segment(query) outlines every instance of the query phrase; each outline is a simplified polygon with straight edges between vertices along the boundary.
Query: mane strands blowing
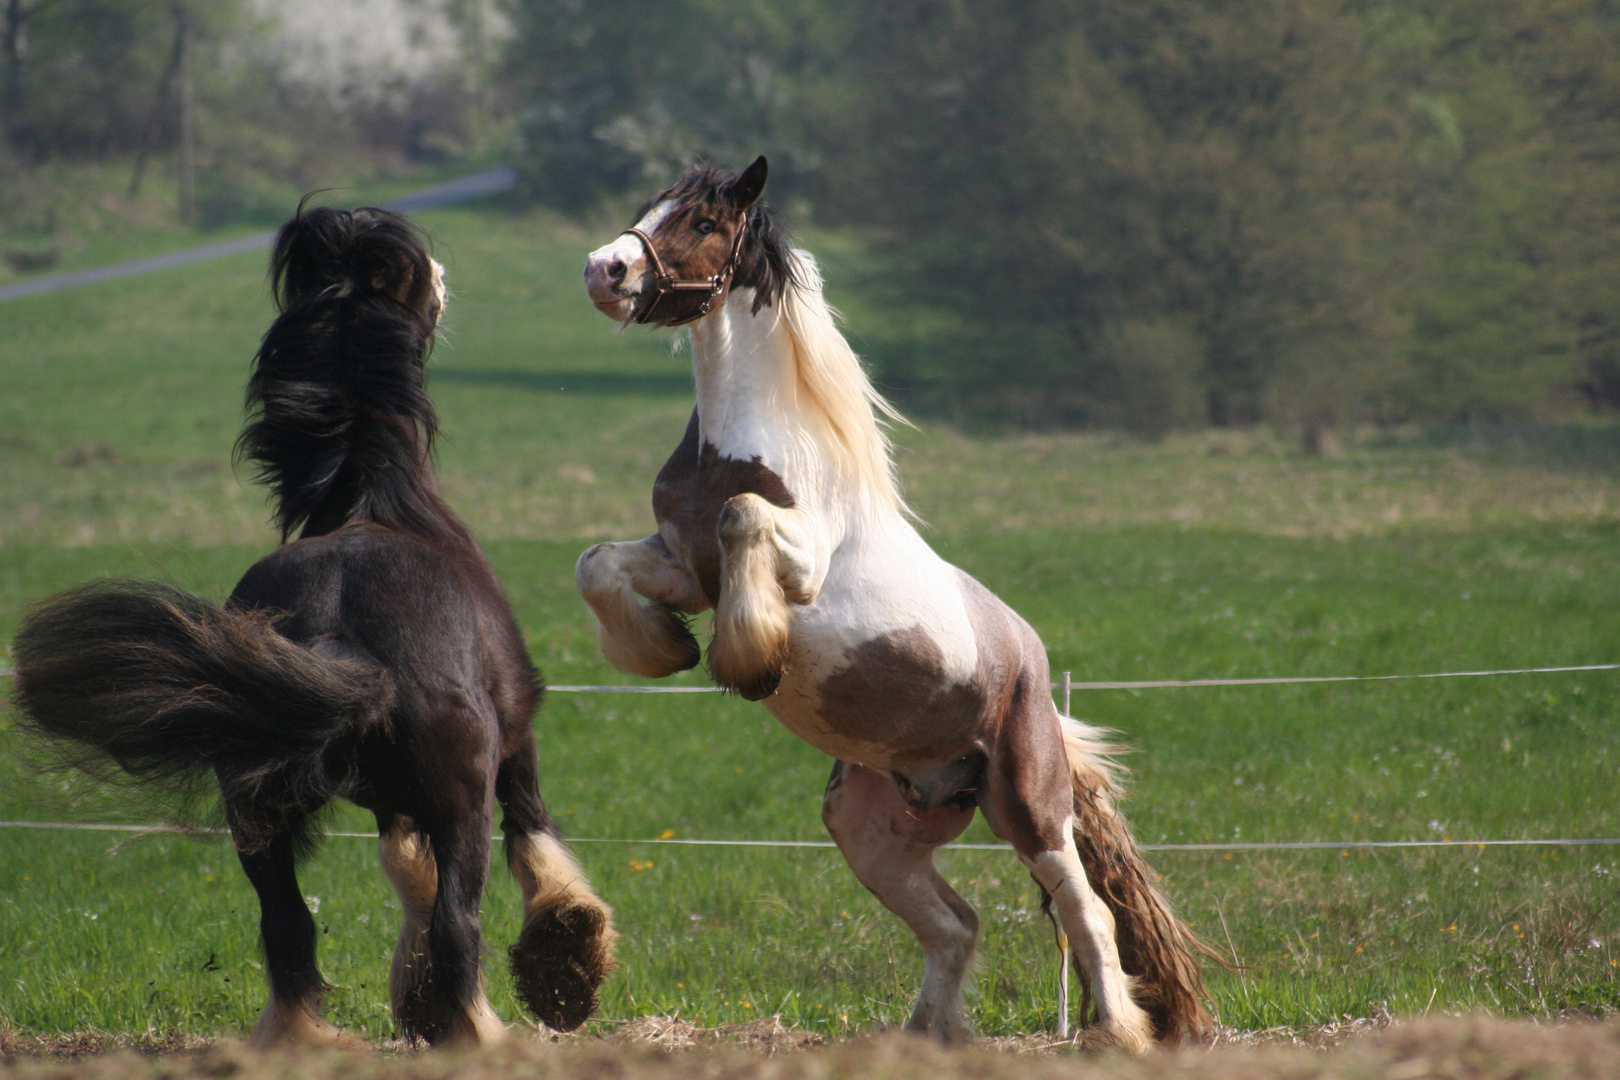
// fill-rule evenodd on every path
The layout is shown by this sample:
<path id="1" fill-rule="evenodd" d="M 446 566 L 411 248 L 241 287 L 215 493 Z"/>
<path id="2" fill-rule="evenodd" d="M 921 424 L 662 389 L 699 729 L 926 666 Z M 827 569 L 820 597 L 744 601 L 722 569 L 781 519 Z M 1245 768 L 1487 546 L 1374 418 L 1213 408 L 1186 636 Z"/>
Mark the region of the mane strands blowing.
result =
<path id="1" fill-rule="evenodd" d="M 237 441 L 238 453 L 257 465 L 257 478 L 273 490 L 276 520 L 284 539 L 301 530 L 315 536 L 351 519 L 363 518 L 431 535 L 465 532 L 436 497 L 430 463 L 438 419 L 423 384 L 423 371 L 445 303 L 443 276 L 416 227 L 404 217 L 379 211 L 301 211 L 278 235 L 271 259 L 272 288 L 281 314 L 263 338 L 246 394 L 251 419 Z"/>
<path id="2" fill-rule="evenodd" d="M 439 1042 L 498 1040 L 505 1030 L 484 995 L 479 918 L 495 803 L 500 803 L 508 863 L 523 892 L 525 918 L 510 957 L 518 995 L 541 1021 L 563 1031 L 582 1024 L 596 1008 L 596 989 L 612 965 L 611 911 L 592 892 L 539 798 L 532 718 L 543 689 L 497 580 L 471 535 L 435 492 L 431 452 L 437 421 L 424 387 L 424 369 L 445 304 L 443 275 L 420 232 L 405 217 L 380 209 L 301 208 L 276 239 L 270 270 L 279 315 L 263 339 L 247 389 L 249 421 L 237 445 L 270 489 L 284 546 L 251 567 L 223 607 L 160 583 L 117 580 L 88 584 L 37 605 L 16 637 L 17 697 L 25 725 L 58 747 L 67 763 L 164 793 L 183 816 L 216 784 L 244 871 L 258 893 L 270 999 L 253 1033 L 255 1043 L 344 1041 L 320 1013 L 325 984 L 316 965 L 316 928 L 298 885 L 295 863 L 316 841 L 315 816 L 334 798 L 345 797 L 376 815 L 382 867 L 398 892 L 404 921 L 389 980 L 394 1015 L 402 1033 Z"/>

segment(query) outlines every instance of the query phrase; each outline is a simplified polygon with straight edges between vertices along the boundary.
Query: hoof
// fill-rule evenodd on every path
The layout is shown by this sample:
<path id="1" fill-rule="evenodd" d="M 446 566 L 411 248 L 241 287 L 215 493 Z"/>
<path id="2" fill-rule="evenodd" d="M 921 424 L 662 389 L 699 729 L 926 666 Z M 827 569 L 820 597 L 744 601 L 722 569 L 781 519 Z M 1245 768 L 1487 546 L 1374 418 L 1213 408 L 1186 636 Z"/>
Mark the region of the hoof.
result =
<path id="1" fill-rule="evenodd" d="M 690 670 L 698 665 L 702 658 L 701 646 L 691 630 L 689 617 L 674 607 L 661 604 L 656 606 L 662 617 L 670 646 L 669 653 L 678 657 L 671 672 Z"/>
<path id="2" fill-rule="evenodd" d="M 747 685 L 729 688 L 747 701 L 758 701 L 773 695 L 779 686 L 782 676 L 780 671 L 766 673 Z"/>
<path id="3" fill-rule="evenodd" d="M 1086 1028 L 1077 1034 L 1076 1042 L 1087 1050 L 1100 1050 L 1115 1049 L 1137 1055 L 1145 1053 L 1153 1043 L 1149 1034 L 1139 1030 L 1134 1030 L 1124 1025 L 1106 1021 Z"/>
<path id="4" fill-rule="evenodd" d="M 597 989 L 613 966 L 607 913 L 601 907 L 574 905 L 537 914 L 527 922 L 518 941 L 508 950 L 515 993 L 532 1015 L 554 1031 L 572 1031 L 584 1023 L 598 1009 Z"/>

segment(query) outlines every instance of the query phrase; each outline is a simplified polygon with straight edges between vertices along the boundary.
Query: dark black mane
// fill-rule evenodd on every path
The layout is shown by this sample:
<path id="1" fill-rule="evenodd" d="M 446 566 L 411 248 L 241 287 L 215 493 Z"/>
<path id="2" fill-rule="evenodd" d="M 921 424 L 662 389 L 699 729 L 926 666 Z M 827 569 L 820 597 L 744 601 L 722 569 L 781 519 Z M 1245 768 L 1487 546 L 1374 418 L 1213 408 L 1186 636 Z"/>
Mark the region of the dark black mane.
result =
<path id="1" fill-rule="evenodd" d="M 246 391 L 248 422 L 237 442 L 237 454 L 257 466 L 257 479 L 271 486 L 281 536 L 324 534 L 352 521 L 370 520 L 434 537 L 460 528 L 435 496 L 430 461 L 438 420 L 424 387 L 424 365 L 433 345 L 436 313 L 432 262 L 426 240 L 406 217 L 383 209 L 302 208 L 278 233 L 271 261 L 272 287 L 280 314 L 263 338 Z"/>
<path id="2" fill-rule="evenodd" d="M 733 281 L 734 286 L 756 289 L 755 310 L 773 303 L 786 287 L 797 284 L 791 252 L 791 234 L 777 218 L 772 205 L 761 200 L 754 203 L 747 213 L 746 233 L 739 254 L 738 265 Z M 650 209 L 666 200 L 675 200 L 679 206 L 711 205 L 737 207 L 731 185 L 738 179 L 735 174 L 701 162 L 692 166 L 669 187 L 648 201 L 635 216 L 639 221 Z"/>

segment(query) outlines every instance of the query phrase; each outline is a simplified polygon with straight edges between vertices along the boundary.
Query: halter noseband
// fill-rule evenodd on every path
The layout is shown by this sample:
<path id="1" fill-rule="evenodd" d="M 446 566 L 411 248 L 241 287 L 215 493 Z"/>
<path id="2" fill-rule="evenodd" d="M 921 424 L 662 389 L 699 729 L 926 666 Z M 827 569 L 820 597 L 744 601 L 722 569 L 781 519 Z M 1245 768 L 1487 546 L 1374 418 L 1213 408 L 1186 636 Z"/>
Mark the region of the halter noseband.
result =
<path id="1" fill-rule="evenodd" d="M 747 224 L 747 212 L 743 211 L 729 256 L 717 274 L 710 278 L 694 279 L 676 279 L 667 270 L 650 236 L 639 228 L 633 227 L 625 230 L 621 235 L 633 235 L 641 242 L 653 267 L 653 284 L 655 295 L 652 301 L 633 321 L 639 324 L 650 323 L 654 311 L 667 294 L 685 292 L 707 292 L 708 294 L 696 312 L 666 325 L 679 326 L 707 315 L 716 299 L 728 288 L 734 274 Z"/>

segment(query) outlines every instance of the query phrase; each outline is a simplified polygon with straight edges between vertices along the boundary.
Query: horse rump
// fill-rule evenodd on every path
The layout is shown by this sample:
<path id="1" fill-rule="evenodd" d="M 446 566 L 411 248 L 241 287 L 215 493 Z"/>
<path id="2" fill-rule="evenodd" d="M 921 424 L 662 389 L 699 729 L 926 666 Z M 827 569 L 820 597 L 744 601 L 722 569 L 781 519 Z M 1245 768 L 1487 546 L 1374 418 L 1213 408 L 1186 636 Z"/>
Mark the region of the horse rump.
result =
<path id="1" fill-rule="evenodd" d="M 41 602 L 29 613 L 14 641 L 16 697 L 24 727 L 54 746 L 61 761 L 103 779 L 126 779 L 161 789 L 176 814 L 186 814 L 216 778 L 240 842 L 252 845 L 297 822 L 344 790 L 349 777 L 326 759 L 333 743 L 384 721 L 393 696 L 391 680 L 382 668 L 351 660 L 321 657 L 277 632 L 269 613 L 228 610 L 166 584 L 133 580 L 108 580 L 78 587 Z"/>
<path id="2" fill-rule="evenodd" d="M 1115 806 L 1119 790 L 1112 756 L 1122 749 L 1107 742 L 1105 731 L 1066 717 L 1062 719 L 1064 741 L 1074 786 L 1074 837 L 1089 883 L 1114 914 L 1121 967 L 1132 979 L 1132 996 L 1150 1016 L 1156 1039 L 1175 1042 L 1184 1032 L 1196 1037 L 1207 1032 L 1212 1020 L 1205 1006 L 1209 1000 L 1195 952 L 1226 965 L 1225 958 L 1196 936 L 1175 914 L 1159 888 L 1157 875 L 1142 858 L 1126 821 Z"/>

